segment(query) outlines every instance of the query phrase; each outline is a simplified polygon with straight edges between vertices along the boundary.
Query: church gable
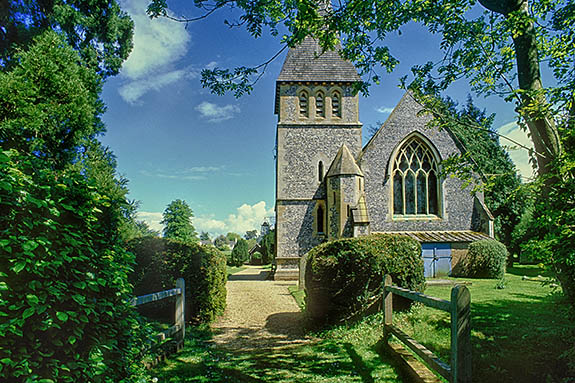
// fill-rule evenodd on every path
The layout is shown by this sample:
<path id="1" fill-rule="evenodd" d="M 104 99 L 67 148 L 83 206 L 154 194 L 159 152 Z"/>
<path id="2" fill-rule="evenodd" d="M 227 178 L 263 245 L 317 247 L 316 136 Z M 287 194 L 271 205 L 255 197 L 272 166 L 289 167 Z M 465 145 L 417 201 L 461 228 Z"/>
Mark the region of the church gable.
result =
<path id="1" fill-rule="evenodd" d="M 468 190 L 462 188 L 462 181 L 456 178 L 440 179 L 440 162 L 452 155 L 461 153 L 449 131 L 426 126 L 432 117 L 422 114 L 418 115 L 422 108 L 408 91 L 380 129 L 363 149 L 358 161 L 365 177 L 365 194 L 370 217 L 371 232 L 385 232 L 431 230 L 473 230 L 473 220 L 474 198 Z"/>

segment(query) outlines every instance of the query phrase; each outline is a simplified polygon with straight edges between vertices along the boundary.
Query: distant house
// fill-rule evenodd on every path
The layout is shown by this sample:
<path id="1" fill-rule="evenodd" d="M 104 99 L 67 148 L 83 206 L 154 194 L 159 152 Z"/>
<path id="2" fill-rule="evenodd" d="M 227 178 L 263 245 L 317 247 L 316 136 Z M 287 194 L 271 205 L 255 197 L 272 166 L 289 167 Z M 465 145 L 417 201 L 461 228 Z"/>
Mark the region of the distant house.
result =
<path id="1" fill-rule="evenodd" d="M 275 112 L 278 116 L 277 133 L 276 204 L 276 279 L 298 279 L 300 257 L 317 245 L 327 240 L 378 233 L 396 233 L 414 238 L 422 243 L 426 277 L 432 277 L 449 273 L 466 253 L 467 245 L 474 240 L 493 237 L 493 218 L 485 205 L 481 194 L 473 195 L 462 187 L 462 180 L 455 178 L 443 178 L 440 173 L 441 161 L 461 151 L 449 130 L 432 129 L 426 126 L 430 118 L 419 114 L 422 108 L 410 92 L 406 93 L 378 132 L 362 148 L 362 125 L 359 120 L 359 99 L 353 85 L 361 80 L 354 66 L 332 51 L 322 53 L 317 41 L 307 37 L 299 46 L 290 49 L 276 84 Z"/>

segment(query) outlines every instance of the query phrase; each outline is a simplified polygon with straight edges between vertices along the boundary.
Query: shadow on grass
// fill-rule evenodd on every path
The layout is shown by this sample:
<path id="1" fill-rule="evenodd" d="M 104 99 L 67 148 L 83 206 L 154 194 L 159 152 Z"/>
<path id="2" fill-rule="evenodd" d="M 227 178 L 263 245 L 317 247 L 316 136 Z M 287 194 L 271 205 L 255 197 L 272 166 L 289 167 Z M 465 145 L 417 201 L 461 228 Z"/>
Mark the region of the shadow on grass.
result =
<path id="1" fill-rule="evenodd" d="M 356 351 L 351 343 L 343 343 L 344 348 L 353 362 L 353 363 L 356 368 L 356 370 L 362 379 L 362 382 L 367 383 L 373 383 L 375 382 L 372 376 L 372 369 L 365 363 L 361 357 Z"/>
<path id="2" fill-rule="evenodd" d="M 264 329 L 258 328 L 232 327 L 213 333 L 208 329 L 190 328 L 184 350 L 170 358 L 153 371 L 152 376 L 157 377 L 159 382 L 173 383 L 178 382 L 235 382 L 240 383 L 279 382 L 324 383 L 370 382 L 382 381 L 399 383 L 394 370 L 383 362 L 383 373 L 381 360 L 375 351 L 370 355 L 359 349 L 370 345 L 357 345 L 334 338 L 320 339 L 306 337 L 302 328 L 297 326 L 303 319 L 301 313 L 288 313 L 270 314 Z M 385 373 L 392 378 L 382 380 L 376 377 Z M 217 336 L 217 347 L 213 338 Z"/>
<path id="3" fill-rule="evenodd" d="M 486 302 L 472 303 L 472 324 L 473 370 L 474 382 L 489 382 L 496 381 L 529 383 L 550 382 L 559 382 L 566 377 L 567 371 L 566 361 L 559 356 L 570 347 L 573 324 L 569 322 L 564 299 L 553 294 L 545 297 L 520 293 L 509 295 L 519 300 L 501 299 Z"/>

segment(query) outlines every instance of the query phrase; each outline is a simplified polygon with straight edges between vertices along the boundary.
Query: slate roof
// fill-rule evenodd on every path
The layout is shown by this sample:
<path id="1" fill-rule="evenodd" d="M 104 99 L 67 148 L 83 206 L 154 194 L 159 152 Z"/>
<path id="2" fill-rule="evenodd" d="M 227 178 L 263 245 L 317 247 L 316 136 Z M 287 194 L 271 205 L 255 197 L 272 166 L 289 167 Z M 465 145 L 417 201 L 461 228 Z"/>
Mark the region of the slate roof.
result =
<path id="1" fill-rule="evenodd" d="M 358 166 L 350 151 L 344 143 L 340 148 L 333 161 L 325 177 L 331 177 L 341 175 L 357 175 L 364 176 L 361 170 Z"/>
<path id="2" fill-rule="evenodd" d="M 386 232 L 386 234 L 395 234 L 408 236 L 420 242 L 426 243 L 435 242 L 471 242 L 486 239 L 494 239 L 484 233 L 467 230 L 462 231 L 415 231 L 393 232 Z"/>
<path id="3" fill-rule="evenodd" d="M 317 40 L 307 36 L 301 44 L 296 47 L 289 49 L 286 59 L 277 80 L 279 82 L 355 82 L 362 81 L 356 69 L 352 63 L 341 58 L 338 52 L 342 47 L 338 42 L 335 51 L 329 51 L 323 52 Z"/>

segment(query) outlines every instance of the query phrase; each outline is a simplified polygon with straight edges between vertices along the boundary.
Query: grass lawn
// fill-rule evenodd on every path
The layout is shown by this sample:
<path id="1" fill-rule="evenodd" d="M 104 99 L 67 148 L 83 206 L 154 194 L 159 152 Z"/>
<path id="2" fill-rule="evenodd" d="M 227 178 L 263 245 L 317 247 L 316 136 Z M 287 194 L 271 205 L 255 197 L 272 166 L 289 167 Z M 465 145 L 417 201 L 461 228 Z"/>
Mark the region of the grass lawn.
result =
<path id="1" fill-rule="evenodd" d="M 498 281 L 483 279 L 463 279 L 471 282 L 472 318 L 473 382 L 495 382 L 546 383 L 561 382 L 568 374 L 566 365 L 560 355 L 568 350 L 573 341 L 571 337 L 573 325 L 568 319 L 567 311 L 560 295 L 553 293 L 553 289 L 538 282 L 522 280 L 523 275 L 533 277 L 542 273 L 534 266 L 520 266 L 508 270 L 505 289 L 495 289 Z M 378 353 L 378 343 L 382 334 L 382 314 L 374 314 L 358 323 L 337 327 L 315 334 L 317 341 L 307 344 L 299 344 L 271 351 L 263 349 L 235 354 L 216 349 L 211 341 L 211 333 L 207 327 L 190 329 L 185 349 L 151 372 L 151 377 L 157 377 L 159 382 L 332 382 L 336 383 L 359 382 L 402 382 L 386 357 Z M 394 323 L 445 360 L 449 359 L 449 319 L 447 313 L 416 305 L 408 312 L 394 314 Z M 449 299 L 451 287 L 429 286 L 425 294 Z M 301 305 L 304 294 L 295 289 L 291 292 Z"/>
<path id="2" fill-rule="evenodd" d="M 228 277 L 231 275 L 239 272 L 246 269 L 246 268 L 247 267 L 243 266 L 238 267 L 232 266 L 227 265 L 227 273 Z"/>
<path id="3" fill-rule="evenodd" d="M 479 279 L 460 279 L 473 283 L 469 287 L 471 294 L 473 373 L 473 382 L 519 382 L 524 383 L 559 382 L 568 375 L 566 362 L 559 357 L 573 345 L 572 333 L 574 324 L 569 321 L 564 299 L 550 287 L 538 282 L 522 280 L 522 275 L 533 277 L 543 273 L 535 266 L 520 266 L 509 269 L 505 277 L 505 289 L 496 289 L 497 280 Z M 417 305 L 408 312 L 394 315 L 394 323 L 438 355 L 444 360 L 448 361 L 450 344 L 449 317 L 447 313 Z M 426 294 L 450 300 L 450 287 L 431 286 L 426 289 Z"/>
<path id="4" fill-rule="evenodd" d="M 206 327 L 193 328 L 189 331 L 184 349 L 149 372 L 150 376 L 158 378 L 158 382 L 167 383 L 185 382 L 228 383 L 274 382 L 327 383 L 378 382 L 401 383 L 402 381 L 390 364 L 377 353 L 377 343 L 381 334 L 381 316 L 373 316 L 350 327 L 345 326 L 326 331 L 318 335 L 317 341 L 306 344 L 295 344 L 271 350 L 265 349 L 251 350 L 240 353 L 231 353 L 216 349 L 211 341 L 211 331 Z"/>

